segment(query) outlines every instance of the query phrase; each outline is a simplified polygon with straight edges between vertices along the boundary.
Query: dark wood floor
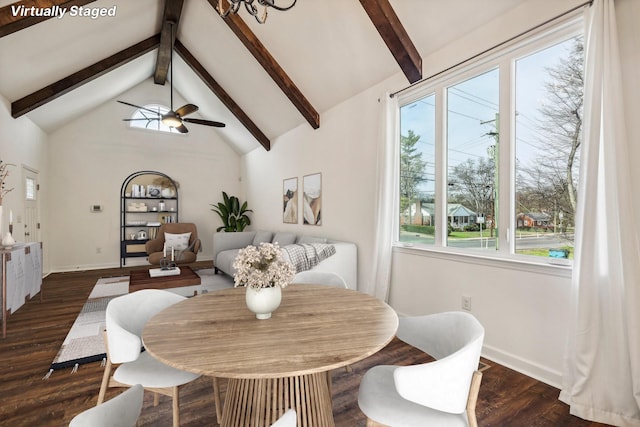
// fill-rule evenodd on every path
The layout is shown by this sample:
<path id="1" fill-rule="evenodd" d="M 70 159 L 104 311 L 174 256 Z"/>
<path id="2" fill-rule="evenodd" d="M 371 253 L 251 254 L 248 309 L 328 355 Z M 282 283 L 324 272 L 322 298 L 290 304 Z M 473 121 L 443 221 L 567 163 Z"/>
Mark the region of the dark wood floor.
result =
<path id="1" fill-rule="evenodd" d="M 52 274 L 43 281 L 44 301 L 40 302 L 38 297 L 32 299 L 8 318 L 7 338 L 0 340 L 0 426 L 66 426 L 74 415 L 95 404 L 103 370 L 98 363 L 82 365 L 76 374 L 67 370 L 55 371 L 47 381 L 42 379 L 98 277 L 127 275 L 128 269 L 110 269 L 94 271 Z M 557 400 L 558 390 L 485 359 L 490 368 L 484 372 L 477 410 L 480 426 L 570 426 L 591 427 L 604 425 L 585 421 L 569 415 L 568 407 Z M 365 420 L 357 405 L 357 392 L 361 376 L 371 367 L 378 364 L 411 364 L 429 360 L 427 355 L 395 339 L 379 353 L 354 365 L 351 374 L 339 369 L 333 373 L 334 416 L 338 427 L 364 426 Z M 202 378 L 183 388 L 181 397 L 182 426 L 216 426 L 210 380 Z M 144 406 L 138 426 L 171 426 L 171 401 L 163 396 L 158 407 L 153 407 L 152 396 L 146 393 Z M 110 389 L 107 399 L 117 394 L 122 390 Z M 209 263 L 194 265 L 209 267 Z"/>

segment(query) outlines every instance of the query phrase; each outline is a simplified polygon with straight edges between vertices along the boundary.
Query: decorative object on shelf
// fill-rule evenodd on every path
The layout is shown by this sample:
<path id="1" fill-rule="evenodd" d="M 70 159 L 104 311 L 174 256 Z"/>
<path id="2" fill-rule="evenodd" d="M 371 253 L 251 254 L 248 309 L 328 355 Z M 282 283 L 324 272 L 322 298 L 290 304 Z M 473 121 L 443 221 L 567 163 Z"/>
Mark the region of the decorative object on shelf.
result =
<path id="1" fill-rule="evenodd" d="M 152 184 L 148 184 L 150 185 L 147 185 L 147 196 L 150 197 L 161 197 L 161 187 L 157 185 Z"/>
<path id="2" fill-rule="evenodd" d="M 283 179 L 283 223 L 298 224 L 298 177 Z"/>
<path id="3" fill-rule="evenodd" d="M 132 184 L 132 191 L 131 193 L 133 198 L 142 198 L 146 197 L 146 193 L 145 186 L 143 185 L 136 184 Z"/>
<path id="4" fill-rule="evenodd" d="M 303 224 L 314 225 L 321 225 L 322 223 L 321 209 L 322 203 L 322 184 L 321 173 L 317 173 L 315 174 L 307 175 L 303 177 Z"/>
<path id="5" fill-rule="evenodd" d="M 239 9 L 243 3 L 248 13 L 254 17 L 258 23 L 263 24 L 265 23 L 268 15 L 267 8 L 270 7 L 279 11 L 286 11 L 290 9 L 295 5 L 297 0 L 288 0 L 288 6 L 280 6 L 276 5 L 276 0 L 226 0 L 228 1 L 219 0 L 218 3 L 217 10 L 222 18 L 227 17 L 230 13 L 237 14 Z M 255 4 L 257 4 L 263 7 L 262 14 L 259 16 L 259 11 Z"/>
<path id="6" fill-rule="evenodd" d="M 251 220 L 247 214 L 253 210 L 247 209 L 247 200 L 241 206 L 239 199 L 235 196 L 228 196 L 226 192 L 222 191 L 223 202 L 220 202 L 216 205 L 210 204 L 214 207 L 211 210 L 217 213 L 222 220 L 223 226 L 218 227 L 215 231 L 236 232 L 243 231 L 245 227 L 251 224 Z"/>
<path id="7" fill-rule="evenodd" d="M 158 204 L 158 210 L 161 211 L 166 211 L 166 203 L 162 199 Z"/>
<path id="8" fill-rule="evenodd" d="M 161 189 L 161 196 L 164 198 L 171 198 L 175 197 L 175 192 L 173 189 L 166 187 Z"/>
<path id="9" fill-rule="evenodd" d="M 129 212 L 147 212 L 148 208 L 146 204 L 142 202 L 133 202 L 129 204 L 128 209 Z"/>
<path id="10" fill-rule="evenodd" d="M 256 314 L 257 319 L 267 319 L 271 317 L 271 313 L 279 307 L 281 300 L 281 289 L 287 286 L 292 280 L 295 274 L 295 270 L 292 264 L 282 258 L 281 251 L 278 244 L 262 242 L 259 247 L 249 246 L 240 250 L 233 264 L 236 271 L 234 278 L 235 287 L 242 286 L 246 287 L 246 301 L 248 309 Z"/>
<path id="11" fill-rule="evenodd" d="M 143 240 L 147 239 L 147 231 L 145 230 L 139 230 L 137 234 L 137 239 L 139 240 Z"/>

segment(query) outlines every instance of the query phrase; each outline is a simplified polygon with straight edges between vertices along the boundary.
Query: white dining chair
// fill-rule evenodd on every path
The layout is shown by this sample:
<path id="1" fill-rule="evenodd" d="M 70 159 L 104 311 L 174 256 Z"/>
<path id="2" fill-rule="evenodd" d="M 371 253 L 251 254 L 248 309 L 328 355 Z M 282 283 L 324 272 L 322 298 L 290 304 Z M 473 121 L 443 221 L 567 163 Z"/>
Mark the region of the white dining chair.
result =
<path id="1" fill-rule="evenodd" d="M 86 410 L 75 416 L 70 422 L 69 427 L 134 427 L 136 424 L 142 409 L 144 388 L 141 385 L 137 384 L 112 399 L 92 408 Z"/>
<path id="2" fill-rule="evenodd" d="M 348 289 L 348 287 L 344 279 L 339 274 L 331 272 L 322 272 L 309 270 L 297 273 L 292 281 L 293 284 L 313 284 L 329 286 Z M 327 379 L 330 391 L 332 388 L 332 371 L 327 371 Z M 350 365 L 346 365 L 344 368 L 347 373 L 351 373 L 352 369 Z"/>
<path id="3" fill-rule="evenodd" d="M 106 336 L 107 360 L 98 399 L 98 405 L 103 402 L 107 387 L 129 387 L 139 383 L 146 389 L 156 393 L 154 403 L 158 404 L 158 393 L 172 397 L 173 403 L 173 427 L 179 427 L 179 387 L 196 379 L 199 375 L 176 369 L 164 364 L 142 349 L 141 335 L 145 325 L 150 318 L 164 309 L 187 298 L 164 290 L 146 289 L 127 294 L 113 299 L 108 303 L 106 310 Z M 119 365 L 115 370 L 111 376 L 114 365 Z"/>
<path id="4" fill-rule="evenodd" d="M 358 402 L 361 410 L 368 418 L 367 427 L 382 425 L 400 427 L 434 426 L 443 427 L 454 426 L 477 427 L 475 408 L 482 375 L 478 368 L 485 330 L 473 315 L 463 312 L 445 312 L 432 315 L 400 318 L 397 337 L 435 358 L 434 362 L 408 366 L 393 366 L 385 365 L 373 367 L 364 375 L 359 389 Z"/>
<path id="5" fill-rule="evenodd" d="M 297 414 L 295 410 L 289 408 L 275 423 L 271 424 L 271 427 L 297 427 Z"/>
<path id="6" fill-rule="evenodd" d="M 291 283 L 300 284 L 315 284 L 347 288 L 347 285 L 345 281 L 339 274 L 331 272 L 323 272 L 310 270 L 297 273 Z"/>

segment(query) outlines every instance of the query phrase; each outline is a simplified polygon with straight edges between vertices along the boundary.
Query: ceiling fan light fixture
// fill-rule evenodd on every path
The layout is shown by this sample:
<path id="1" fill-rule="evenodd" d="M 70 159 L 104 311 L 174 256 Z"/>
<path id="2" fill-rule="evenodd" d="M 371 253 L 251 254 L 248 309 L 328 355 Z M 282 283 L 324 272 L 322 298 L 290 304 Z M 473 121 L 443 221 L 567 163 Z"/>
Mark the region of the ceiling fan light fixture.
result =
<path id="1" fill-rule="evenodd" d="M 164 125 L 175 128 L 181 126 L 183 124 L 181 119 L 171 111 L 166 114 L 162 116 L 161 121 Z"/>
<path id="2" fill-rule="evenodd" d="M 251 15 L 261 24 L 265 23 L 267 18 L 267 10 L 269 7 L 279 11 L 286 11 L 292 8 L 296 4 L 297 0 L 289 0 L 290 4 L 286 6 L 281 6 L 276 4 L 276 0 L 218 0 L 218 11 L 223 18 L 227 16 L 231 13 L 237 14 L 242 4 L 244 4 L 246 10 Z M 255 4 L 257 4 L 263 7 L 263 12 L 261 16 L 258 15 L 258 9 Z M 227 3 L 227 8 L 225 9 L 224 4 Z"/>

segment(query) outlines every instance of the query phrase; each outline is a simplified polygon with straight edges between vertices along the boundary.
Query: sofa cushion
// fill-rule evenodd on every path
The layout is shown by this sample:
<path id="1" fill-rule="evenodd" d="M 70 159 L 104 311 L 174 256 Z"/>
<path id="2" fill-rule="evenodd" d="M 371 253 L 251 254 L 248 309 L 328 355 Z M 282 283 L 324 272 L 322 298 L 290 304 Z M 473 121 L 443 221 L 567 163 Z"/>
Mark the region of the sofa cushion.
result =
<path id="1" fill-rule="evenodd" d="M 327 238 L 312 236 L 303 235 L 298 238 L 298 239 L 297 243 L 301 244 L 308 243 L 306 244 L 319 243 L 327 243 Z"/>
<path id="2" fill-rule="evenodd" d="M 297 236 L 295 233 L 287 232 L 276 232 L 272 240 L 273 243 L 278 243 L 280 247 L 286 246 L 287 245 L 294 244 L 296 241 Z"/>
<path id="3" fill-rule="evenodd" d="M 260 243 L 269 243 L 271 242 L 273 237 L 273 233 L 269 231 L 257 231 L 253 240 L 252 244 L 255 246 L 259 246 Z"/>

